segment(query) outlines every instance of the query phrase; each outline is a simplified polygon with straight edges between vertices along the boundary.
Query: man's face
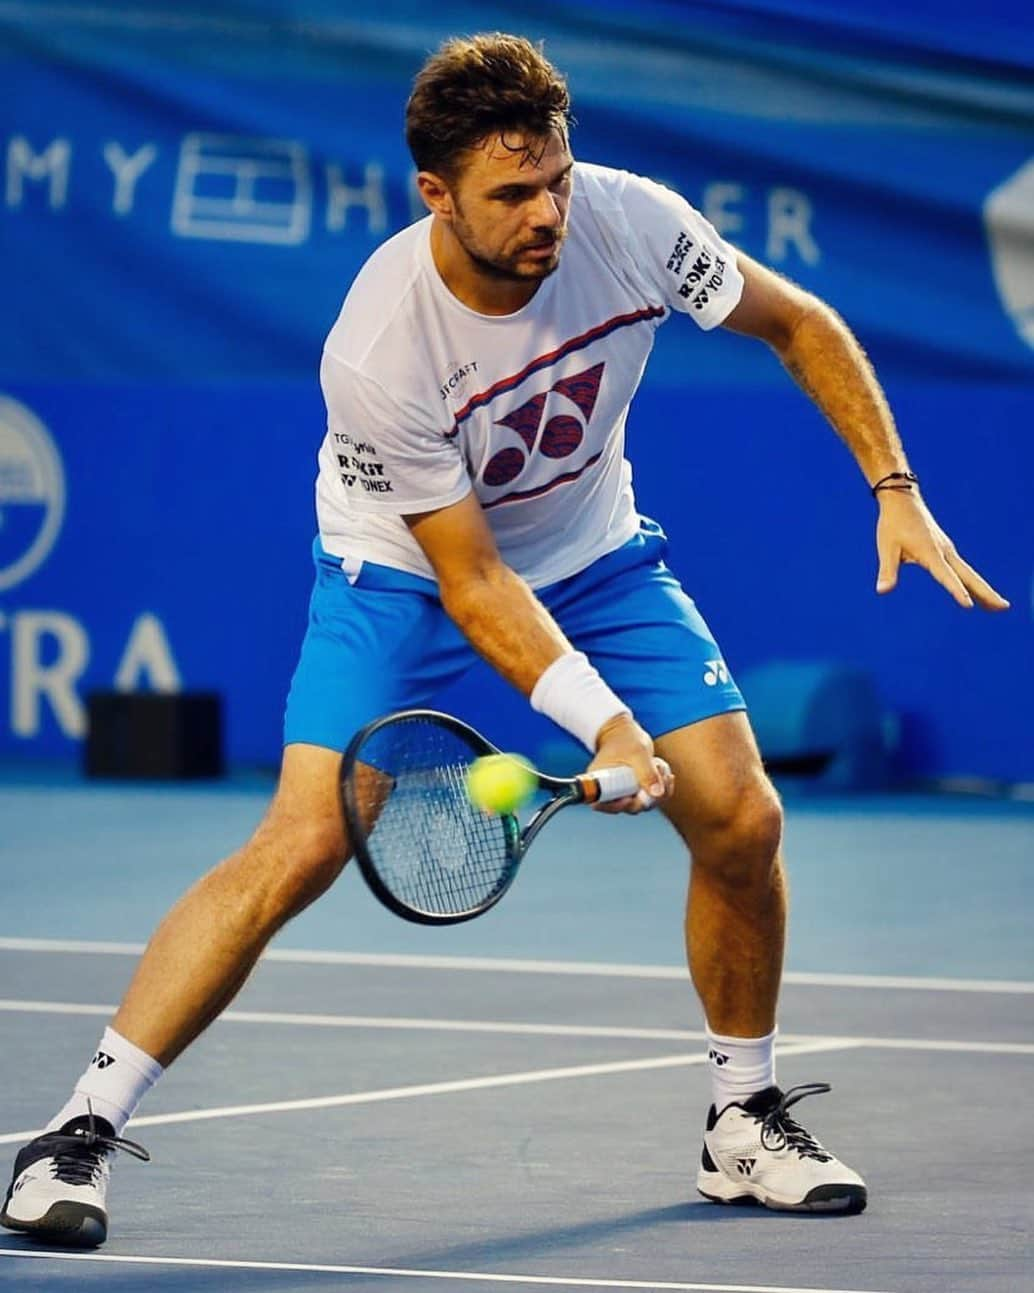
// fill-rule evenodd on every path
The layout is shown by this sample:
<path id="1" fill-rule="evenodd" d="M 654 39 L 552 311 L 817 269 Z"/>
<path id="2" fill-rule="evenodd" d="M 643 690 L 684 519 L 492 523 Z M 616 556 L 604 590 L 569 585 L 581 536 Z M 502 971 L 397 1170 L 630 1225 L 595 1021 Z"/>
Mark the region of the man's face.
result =
<path id="1" fill-rule="evenodd" d="M 452 227 L 456 237 L 478 268 L 490 277 L 526 283 L 544 279 L 557 268 L 569 212 L 573 161 L 566 139 L 555 130 L 543 139 L 517 133 L 491 137 L 467 153 L 461 173 L 450 187 L 454 205 Z"/>

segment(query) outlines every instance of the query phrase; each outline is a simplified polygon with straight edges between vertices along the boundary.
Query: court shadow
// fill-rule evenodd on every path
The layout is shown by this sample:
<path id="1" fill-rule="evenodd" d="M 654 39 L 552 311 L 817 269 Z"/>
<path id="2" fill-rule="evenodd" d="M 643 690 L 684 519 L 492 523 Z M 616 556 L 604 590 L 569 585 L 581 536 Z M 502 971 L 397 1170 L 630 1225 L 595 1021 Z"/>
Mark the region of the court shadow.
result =
<path id="1" fill-rule="evenodd" d="M 422 1268 L 457 1269 L 476 1267 L 479 1263 L 539 1256 L 551 1250 L 618 1241 L 625 1236 L 663 1226 L 693 1224 L 724 1225 L 747 1221 L 787 1223 L 787 1219 L 818 1216 L 823 1214 L 778 1213 L 759 1206 L 719 1206 L 702 1199 L 685 1201 L 662 1207 L 646 1209 L 573 1225 L 559 1225 L 513 1234 L 499 1234 L 469 1244 L 411 1253 L 393 1259 L 397 1264 Z"/>

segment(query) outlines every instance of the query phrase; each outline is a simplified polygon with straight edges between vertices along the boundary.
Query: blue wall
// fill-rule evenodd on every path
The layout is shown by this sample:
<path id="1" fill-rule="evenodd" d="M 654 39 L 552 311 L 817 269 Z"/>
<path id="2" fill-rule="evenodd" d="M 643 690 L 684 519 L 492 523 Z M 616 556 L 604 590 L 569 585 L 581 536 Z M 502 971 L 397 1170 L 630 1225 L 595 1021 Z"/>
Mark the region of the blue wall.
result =
<path id="1" fill-rule="evenodd" d="M 1034 35 L 1006 8 L 982 7 L 979 22 L 949 5 L 848 8 L 834 21 L 821 4 L 766 4 L 551 4 L 545 18 L 502 6 L 439 5 L 433 25 L 420 5 L 385 3 L 374 20 L 344 4 L 210 4 L 196 11 L 140 3 L 109 11 L 97 6 L 6 5 L 0 20 L 0 147 L 6 168 L 0 222 L 6 288 L 0 326 L 0 496 L 0 754 L 39 756 L 72 752 L 86 690 L 122 678 L 226 691 L 232 759 L 275 760 L 282 698 L 305 619 L 314 460 L 324 417 L 315 376 L 320 344 L 354 272 L 381 239 L 412 217 L 400 118 L 408 82 L 426 50 L 450 31 L 503 27 L 547 38 L 547 50 L 571 75 L 581 156 L 636 169 L 675 184 L 742 246 L 834 303 L 854 326 L 883 377 L 931 506 L 963 551 L 1014 603 L 1006 617 L 965 614 L 915 570 L 889 599 L 875 598 L 872 503 L 846 452 L 761 346 L 726 335 L 702 337 L 678 319 L 665 327 L 630 421 L 629 443 L 641 505 L 667 527 L 674 565 L 710 620 L 735 670 L 778 657 L 840 658 L 872 671 L 887 706 L 903 715 L 905 771 L 1034 779 L 1032 623 L 1034 336 Z M 542 735 L 520 700 L 483 676 L 456 704 L 510 745 L 532 744 Z"/>

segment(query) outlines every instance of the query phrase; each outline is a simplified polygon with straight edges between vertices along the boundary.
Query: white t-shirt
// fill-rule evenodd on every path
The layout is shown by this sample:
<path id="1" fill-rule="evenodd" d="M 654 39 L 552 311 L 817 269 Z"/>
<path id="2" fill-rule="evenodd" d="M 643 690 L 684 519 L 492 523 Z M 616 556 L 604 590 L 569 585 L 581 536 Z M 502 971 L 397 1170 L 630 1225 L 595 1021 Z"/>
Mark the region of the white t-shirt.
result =
<path id="1" fill-rule="evenodd" d="M 402 230 L 374 253 L 360 272 L 325 343 L 320 376 L 328 413 L 328 430 L 320 451 L 316 507 L 322 544 L 353 578 L 365 560 L 433 578 L 432 569 L 401 518 L 456 503 L 473 488 L 485 511 L 503 559 L 535 588 L 566 578 L 633 537 L 639 525 L 623 443 L 626 415 L 652 347 L 656 327 L 674 310 L 686 313 L 705 331 L 721 323 L 740 299 L 743 283 L 734 251 L 684 198 L 650 180 L 600 166 L 577 164 L 567 233 L 558 268 L 520 311 L 504 316 L 479 315 L 454 297 L 435 270 L 430 248 L 430 217 Z"/>

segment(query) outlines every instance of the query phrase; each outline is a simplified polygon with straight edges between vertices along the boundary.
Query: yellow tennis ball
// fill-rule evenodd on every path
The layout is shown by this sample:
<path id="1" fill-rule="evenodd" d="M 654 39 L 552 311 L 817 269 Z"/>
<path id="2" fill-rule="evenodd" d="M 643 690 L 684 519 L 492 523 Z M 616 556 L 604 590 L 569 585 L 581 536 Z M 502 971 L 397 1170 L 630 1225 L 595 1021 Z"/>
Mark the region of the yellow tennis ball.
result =
<path id="1" fill-rule="evenodd" d="M 537 778 L 530 766 L 518 756 L 506 754 L 496 754 L 479 758 L 470 765 L 466 774 L 466 787 L 469 798 L 476 806 L 487 812 L 499 814 L 512 814 L 533 794 L 537 786 Z"/>

